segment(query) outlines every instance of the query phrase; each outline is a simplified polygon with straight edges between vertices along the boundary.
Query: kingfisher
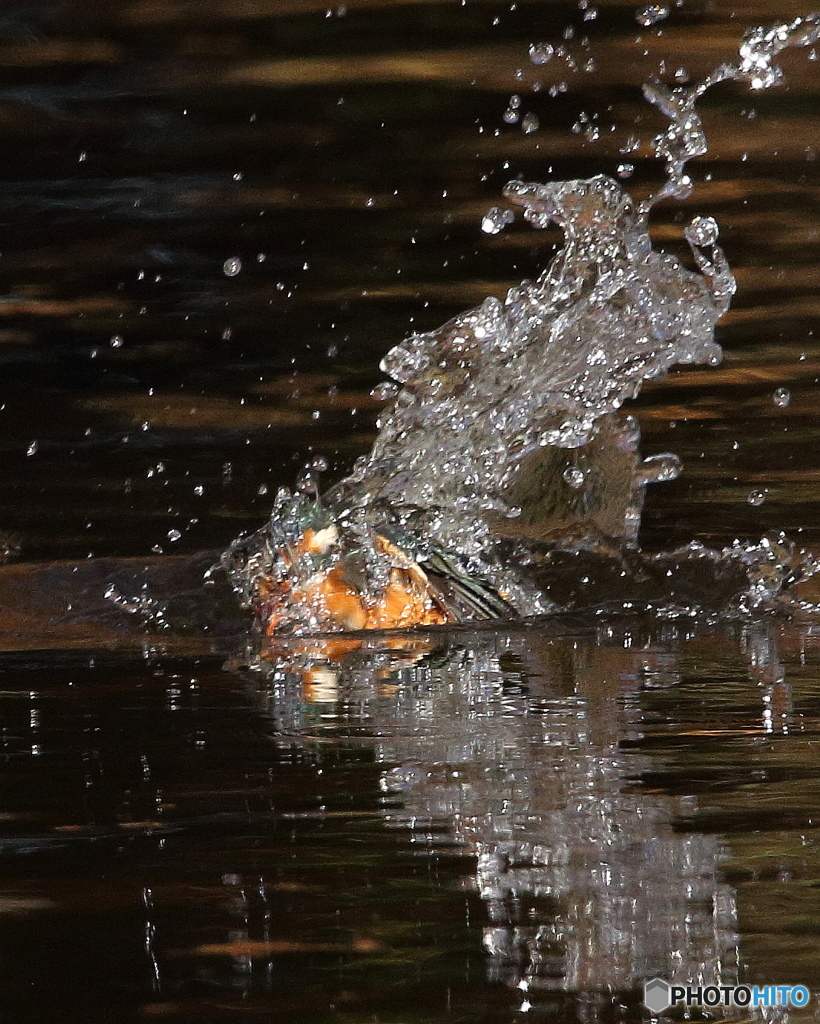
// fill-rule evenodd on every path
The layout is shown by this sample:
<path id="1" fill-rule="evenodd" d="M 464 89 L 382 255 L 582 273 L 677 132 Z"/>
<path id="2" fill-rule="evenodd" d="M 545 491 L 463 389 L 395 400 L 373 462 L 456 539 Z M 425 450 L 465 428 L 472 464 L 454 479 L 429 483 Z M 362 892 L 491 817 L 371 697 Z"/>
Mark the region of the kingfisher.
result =
<path id="1" fill-rule="evenodd" d="M 221 560 L 245 603 L 254 610 L 258 630 L 267 636 L 432 626 L 478 618 L 514 617 L 514 609 L 485 581 L 472 577 L 460 560 L 432 547 L 421 558 L 410 535 L 374 526 L 361 518 L 338 516 L 317 497 L 280 490 L 268 523 L 256 533 L 232 544 Z"/>

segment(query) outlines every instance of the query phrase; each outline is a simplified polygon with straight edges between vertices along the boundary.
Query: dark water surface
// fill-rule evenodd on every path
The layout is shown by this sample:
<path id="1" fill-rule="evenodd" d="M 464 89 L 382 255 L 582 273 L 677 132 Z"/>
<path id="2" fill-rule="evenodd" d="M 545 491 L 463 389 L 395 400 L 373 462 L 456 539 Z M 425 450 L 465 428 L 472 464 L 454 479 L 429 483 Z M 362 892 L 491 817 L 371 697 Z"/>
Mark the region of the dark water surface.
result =
<path id="1" fill-rule="evenodd" d="M 653 29 L 639 27 L 633 3 L 576 4 L 349 0 L 345 7 L 300 0 L 8 0 L 0 6 L 0 441 L 3 451 L 0 527 L 19 536 L 23 560 L 0 588 L 0 949 L 0 1019 L 10 1021 L 234 1020 L 378 1022 L 637 1019 L 642 978 L 799 983 L 820 991 L 820 770 L 820 643 L 815 626 L 555 622 L 520 630 L 447 633 L 279 651 L 246 650 L 241 621 L 219 611 L 185 635 L 127 630 L 104 613 L 109 562 L 79 591 L 35 563 L 57 559 L 150 557 L 218 548 L 265 517 L 276 485 L 289 483 L 310 453 L 325 453 L 337 478 L 372 441 L 378 357 L 411 328 L 428 328 L 542 267 L 558 237 L 520 226 L 492 238 L 478 228 L 508 178 L 579 178 L 633 163 L 636 195 L 661 180 L 648 146 L 662 119 L 640 99 L 640 85 L 664 60 L 667 80 L 682 66 L 695 79 L 734 54 L 744 27 L 807 13 L 808 5 L 686 1 Z M 645 454 L 673 449 L 685 460 L 680 480 L 651 488 L 643 532 L 647 547 L 756 538 L 773 527 L 820 544 L 817 395 L 820 372 L 820 121 L 818 64 L 806 50 L 783 58 L 790 86 L 758 95 L 724 84 L 702 102 L 711 153 L 697 163 L 693 198 L 655 211 L 656 241 L 679 253 L 681 224 L 697 212 L 717 217 L 740 290 L 717 335 L 727 354 L 722 367 L 678 371 L 639 398 Z M 538 68 L 526 56 L 531 42 L 564 43 L 579 71 L 559 56 Z M 541 123 L 530 135 L 502 118 L 513 93 Z M 571 130 L 584 112 L 600 134 Z M 785 386 L 792 400 L 782 408 L 771 397 Z"/>

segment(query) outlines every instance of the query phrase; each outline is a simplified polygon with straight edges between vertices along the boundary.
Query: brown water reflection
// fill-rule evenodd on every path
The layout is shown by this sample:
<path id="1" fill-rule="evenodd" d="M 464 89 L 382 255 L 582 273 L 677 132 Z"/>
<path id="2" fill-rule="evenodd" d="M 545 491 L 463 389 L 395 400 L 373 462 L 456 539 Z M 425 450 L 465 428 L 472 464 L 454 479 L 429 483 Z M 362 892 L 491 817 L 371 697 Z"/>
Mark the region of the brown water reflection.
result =
<path id="1" fill-rule="evenodd" d="M 696 981 L 802 982 L 817 990 L 818 779 L 812 752 L 820 729 L 820 652 L 814 627 L 602 624 L 596 628 L 569 621 L 533 628 L 371 639 L 332 664 L 317 642 L 284 651 L 234 650 L 227 664 L 216 646 L 147 642 L 141 658 L 123 651 L 4 656 L 3 817 L 0 822 L 2 979 L 10 1019 L 226 1019 L 249 1013 L 282 1020 L 512 1021 L 525 1012 L 568 1020 L 636 1020 L 639 981 L 654 974 Z"/>
<path id="2" fill-rule="evenodd" d="M 605 0 L 590 21 L 575 3 L 349 0 L 346 7 L 309 0 L 7 0 L 0 11 L 1 445 L 0 528 L 19 533 L 25 560 L 137 555 L 140 561 L 8 567 L 0 581 L 0 878 L 0 992 L 7 1021 L 220 1020 L 487 1022 L 551 1016 L 568 1022 L 637 1020 L 639 980 L 648 974 L 820 985 L 818 962 L 818 640 L 814 626 L 556 622 L 529 629 L 378 639 L 349 652 L 246 650 L 230 606 L 193 597 L 206 557 L 181 564 L 155 552 L 215 550 L 266 515 L 275 486 L 290 482 L 310 451 L 328 454 L 339 477 L 372 439 L 377 358 L 411 328 L 430 328 L 541 267 L 558 237 L 521 228 L 490 238 L 478 226 L 508 178 L 581 177 L 633 163 L 635 193 L 645 194 L 660 178 L 647 144 L 661 122 L 640 98 L 639 85 L 660 63 L 698 77 L 734 51 L 744 25 L 806 13 L 804 5 L 688 1 L 653 30 L 636 26 L 633 4 Z M 648 453 L 672 449 L 684 458 L 684 476 L 650 491 L 644 542 L 666 549 L 695 537 L 722 542 L 782 527 L 818 544 L 818 101 L 817 61 L 795 51 L 784 60 L 790 87 L 753 96 L 726 85 L 703 103 L 710 146 L 692 200 L 657 210 L 656 239 L 677 252 L 682 222 L 696 212 L 716 216 L 741 289 L 718 334 L 727 357 L 722 368 L 679 371 L 636 402 Z M 189 632 L 177 637 L 152 607 L 146 633 L 132 610 L 150 577 Z M 531 42 L 551 41 L 596 70 L 574 72 L 562 57 L 536 68 L 526 56 Z M 513 92 L 541 126 L 530 135 L 501 117 Z M 571 129 L 583 112 L 597 116 L 598 141 Z M 787 408 L 771 402 L 776 387 L 791 389 Z M 746 501 L 753 487 L 768 492 L 759 508 Z M 224 260 L 239 257 L 241 273 L 225 276 Z"/>

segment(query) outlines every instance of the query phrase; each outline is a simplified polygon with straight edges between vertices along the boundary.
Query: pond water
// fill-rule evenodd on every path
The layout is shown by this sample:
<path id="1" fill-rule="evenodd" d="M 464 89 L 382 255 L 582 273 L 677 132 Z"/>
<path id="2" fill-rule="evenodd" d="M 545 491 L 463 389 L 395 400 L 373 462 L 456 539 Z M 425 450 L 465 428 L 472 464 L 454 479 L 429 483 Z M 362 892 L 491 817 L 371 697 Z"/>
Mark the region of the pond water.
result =
<path id="1" fill-rule="evenodd" d="M 558 231 L 480 231 L 509 178 L 541 181 L 613 174 L 643 199 L 664 180 L 649 144 L 665 122 L 640 96 L 649 75 L 698 79 L 735 54 L 744 28 L 808 13 L 807 6 L 686 1 L 650 26 L 636 21 L 637 4 L 510 2 L 227 0 L 8 0 L 0 11 L 1 447 L 0 525 L 21 553 L 0 575 L 0 919 L 2 1008 L 7 1021 L 234 1020 L 377 1022 L 639 1019 L 642 979 L 820 985 L 817 733 L 820 721 L 820 628 L 810 622 L 557 618 L 536 624 L 258 647 L 224 594 L 197 594 L 207 556 L 266 517 L 275 491 L 317 453 L 330 460 L 329 481 L 341 478 L 374 438 L 379 357 L 412 329 L 426 330 L 541 269 L 559 241 Z M 681 228 L 696 214 L 716 217 L 739 290 L 717 333 L 724 364 L 677 371 L 630 403 L 643 431 L 642 453 L 677 452 L 684 474 L 648 490 L 641 542 L 651 551 L 699 540 L 717 546 L 782 529 L 807 546 L 818 547 L 820 124 L 816 51 L 799 50 L 782 58 L 789 85 L 760 93 L 723 83 L 701 101 L 710 152 L 690 166 L 697 186 L 689 200 L 659 205 L 650 222 L 655 245 L 687 258 Z M 104 595 L 138 593 L 146 563 L 177 616 L 140 618 Z"/>

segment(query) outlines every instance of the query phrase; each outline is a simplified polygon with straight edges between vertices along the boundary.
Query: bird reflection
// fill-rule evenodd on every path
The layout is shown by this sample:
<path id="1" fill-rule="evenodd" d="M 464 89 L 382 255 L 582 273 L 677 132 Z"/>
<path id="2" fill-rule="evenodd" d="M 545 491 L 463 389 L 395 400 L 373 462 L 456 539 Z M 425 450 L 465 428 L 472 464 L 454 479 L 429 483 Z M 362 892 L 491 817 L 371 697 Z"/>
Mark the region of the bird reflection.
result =
<path id="1" fill-rule="evenodd" d="M 716 834 L 686 832 L 683 823 L 697 811 L 695 797 L 654 791 L 640 781 L 659 765 L 637 745 L 654 714 L 644 709 L 644 695 L 680 683 L 675 631 L 651 643 L 620 628 L 551 638 L 539 632 L 474 634 L 442 644 L 430 638 L 394 639 L 392 649 L 375 640 L 328 651 L 318 640 L 267 653 L 254 662 L 264 679 L 263 691 L 278 731 L 305 745 L 348 735 L 371 745 L 382 770 L 383 816 L 387 826 L 406 831 L 413 846 L 431 852 L 455 845 L 475 854 L 475 872 L 464 884 L 479 894 L 487 909 L 483 935 L 489 979 L 519 990 L 522 1011 L 550 991 L 599 994 L 633 990 L 645 979 L 658 975 L 680 983 L 736 984 L 739 959 L 735 892 L 720 876 L 725 846 Z M 789 697 L 773 633 L 762 626 L 741 633 L 741 650 L 762 687 L 762 731 L 788 727 Z"/>

